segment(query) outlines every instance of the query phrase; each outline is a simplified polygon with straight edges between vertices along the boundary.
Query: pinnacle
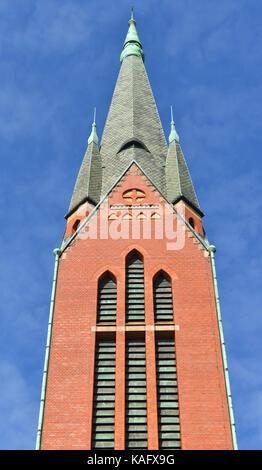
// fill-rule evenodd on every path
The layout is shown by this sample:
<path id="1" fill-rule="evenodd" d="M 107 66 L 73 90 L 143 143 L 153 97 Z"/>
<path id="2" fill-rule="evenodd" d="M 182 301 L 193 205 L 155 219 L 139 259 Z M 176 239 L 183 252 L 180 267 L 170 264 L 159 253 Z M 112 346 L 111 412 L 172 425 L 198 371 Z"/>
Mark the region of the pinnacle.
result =
<path id="1" fill-rule="evenodd" d="M 169 143 L 175 141 L 179 142 L 179 137 L 177 133 L 175 128 L 175 124 L 173 118 L 173 114 L 172 105 L 171 108 L 171 129 L 169 137 Z"/>
<path id="2" fill-rule="evenodd" d="M 95 123 L 96 115 L 96 107 L 94 110 L 94 120 L 92 126 L 92 131 L 88 139 L 88 145 L 92 143 L 93 141 L 96 144 L 98 144 L 98 137 L 96 131 L 96 121 Z"/>

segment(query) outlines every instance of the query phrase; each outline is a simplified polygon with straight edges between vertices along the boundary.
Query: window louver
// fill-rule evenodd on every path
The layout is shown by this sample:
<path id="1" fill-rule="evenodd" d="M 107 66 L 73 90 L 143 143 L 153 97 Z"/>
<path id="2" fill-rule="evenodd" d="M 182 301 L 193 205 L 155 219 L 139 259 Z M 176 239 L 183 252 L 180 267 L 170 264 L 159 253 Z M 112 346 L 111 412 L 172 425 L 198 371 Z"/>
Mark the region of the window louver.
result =
<path id="1" fill-rule="evenodd" d="M 156 361 L 157 383 L 158 415 L 159 437 L 159 449 L 181 449 L 180 438 L 179 411 L 178 403 L 177 384 L 176 367 L 174 339 L 156 339 Z"/>
<path id="2" fill-rule="evenodd" d="M 137 254 L 133 254 L 128 260 L 126 266 L 126 321 L 145 321 L 144 296 L 144 268 L 142 260 L 138 256 Z"/>
<path id="3" fill-rule="evenodd" d="M 95 360 L 95 376 L 94 389 L 93 412 L 92 445 L 93 449 L 114 449 L 114 434 L 115 412 L 115 341 L 98 341 L 96 345 Z"/>
<path id="4" fill-rule="evenodd" d="M 147 409 L 146 386 L 146 375 L 145 352 L 145 341 L 133 340 L 128 340 L 126 346 L 126 449 L 147 449 Z"/>
<path id="5" fill-rule="evenodd" d="M 117 293 L 116 284 L 112 278 L 108 275 L 99 280 L 98 291 L 98 297 L 97 320 L 98 322 L 111 321 L 116 321 L 116 315 Z"/>
<path id="6" fill-rule="evenodd" d="M 154 304 L 154 310 L 155 322 L 164 321 L 173 321 L 173 308 L 171 283 L 163 274 L 159 274 L 154 280 L 153 286 Z"/>

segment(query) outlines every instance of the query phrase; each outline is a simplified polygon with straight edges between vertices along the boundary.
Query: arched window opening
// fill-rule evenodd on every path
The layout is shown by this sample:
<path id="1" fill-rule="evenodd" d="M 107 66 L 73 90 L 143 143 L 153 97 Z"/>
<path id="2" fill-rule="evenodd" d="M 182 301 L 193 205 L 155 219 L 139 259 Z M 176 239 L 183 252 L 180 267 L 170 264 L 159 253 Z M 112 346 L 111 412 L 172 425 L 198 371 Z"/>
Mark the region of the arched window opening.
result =
<path id="1" fill-rule="evenodd" d="M 144 267 L 142 257 L 135 249 L 129 255 L 126 260 L 126 322 L 135 321 L 145 321 L 144 293 Z"/>
<path id="2" fill-rule="evenodd" d="M 116 320 L 117 294 L 116 283 L 111 273 L 107 272 L 99 279 L 98 286 L 98 290 L 97 313 L 97 322 L 108 322 L 106 321 L 115 322 Z"/>
<path id="3" fill-rule="evenodd" d="M 72 234 L 76 232 L 80 224 L 80 220 L 78 218 L 74 223 L 72 229 Z"/>
<path id="4" fill-rule="evenodd" d="M 173 321 L 173 307 L 172 292 L 171 283 L 169 277 L 162 270 L 154 277 L 153 284 L 153 290 L 154 310 L 154 314 L 155 322 L 169 321 Z"/>
<path id="5" fill-rule="evenodd" d="M 148 149 L 144 143 L 140 141 L 133 139 L 131 139 L 131 140 L 125 143 L 124 143 L 117 153 L 119 153 L 130 148 L 137 148 L 142 149 L 149 153 L 150 153 Z"/>
<path id="6" fill-rule="evenodd" d="M 195 223 L 193 218 L 191 216 L 189 219 L 189 223 L 194 230 L 195 227 Z"/>

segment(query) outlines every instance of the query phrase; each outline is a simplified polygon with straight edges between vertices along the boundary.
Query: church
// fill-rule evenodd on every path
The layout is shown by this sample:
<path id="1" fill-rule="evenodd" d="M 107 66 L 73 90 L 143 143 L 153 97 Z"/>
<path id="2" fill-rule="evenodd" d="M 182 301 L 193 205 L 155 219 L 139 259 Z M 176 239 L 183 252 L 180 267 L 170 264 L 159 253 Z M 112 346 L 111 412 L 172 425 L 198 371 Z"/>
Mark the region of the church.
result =
<path id="1" fill-rule="evenodd" d="M 174 122 L 172 108 L 169 138 L 167 143 L 144 63 L 144 53 L 132 11 L 127 34 L 120 57 L 120 69 L 100 142 L 97 134 L 95 114 L 86 152 L 81 165 L 67 213 L 65 233 L 60 247 L 54 250 L 55 260 L 37 435 L 36 449 L 60 450 L 237 450 L 234 419 L 215 267 L 215 247 L 210 245 L 202 223 L 203 216 Z"/>

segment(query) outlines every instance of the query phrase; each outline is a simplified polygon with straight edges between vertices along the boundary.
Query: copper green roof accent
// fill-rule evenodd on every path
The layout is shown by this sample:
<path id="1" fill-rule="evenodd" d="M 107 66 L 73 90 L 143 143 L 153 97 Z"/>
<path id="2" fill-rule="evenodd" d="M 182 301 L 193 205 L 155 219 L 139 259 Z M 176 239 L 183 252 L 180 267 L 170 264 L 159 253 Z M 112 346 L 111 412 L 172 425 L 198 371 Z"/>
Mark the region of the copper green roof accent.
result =
<path id="1" fill-rule="evenodd" d="M 174 140 L 178 142 L 179 142 L 179 137 L 177 133 L 175 128 L 175 124 L 173 118 L 173 114 L 172 105 L 171 108 L 171 131 L 169 137 L 169 143 L 173 142 Z"/>
<path id="2" fill-rule="evenodd" d="M 122 64 L 123 59 L 129 55 L 134 55 L 141 56 L 144 61 L 144 53 L 143 51 L 141 42 L 140 42 L 136 28 L 136 21 L 134 20 L 133 13 L 133 9 L 132 7 L 131 14 L 131 18 L 128 23 L 129 25 L 129 29 L 124 43 L 122 52 L 120 57 L 120 61 Z"/>
<path id="3" fill-rule="evenodd" d="M 55 262 L 52 289 L 50 305 L 49 314 L 49 318 L 47 336 L 45 354 L 44 368 L 43 373 L 42 384 L 40 405 L 38 425 L 37 433 L 36 446 L 35 450 L 40 450 L 41 446 L 42 431 L 43 425 L 44 412 L 46 396 L 46 392 L 47 380 L 49 365 L 50 353 L 51 341 L 53 325 L 53 318 L 55 302 L 57 282 L 58 269 L 59 265 L 59 258 L 61 254 L 61 250 L 57 248 L 52 252 L 55 256 Z"/>
<path id="4" fill-rule="evenodd" d="M 88 140 L 88 144 L 91 144 L 93 142 L 97 144 L 98 144 L 98 140 L 99 141 L 98 137 L 96 133 L 96 121 L 95 123 L 96 115 L 96 107 L 94 110 L 94 120 L 92 126 L 92 131 L 90 135 Z"/>
<path id="5" fill-rule="evenodd" d="M 215 262 L 215 257 L 216 247 L 213 245 L 209 245 L 210 258 L 211 262 L 212 275 L 213 279 L 214 292 L 216 305 L 217 319 L 219 330 L 220 343 L 222 356 L 224 376 L 228 407 L 230 423 L 231 433 L 232 438 L 233 450 L 238 450 L 235 424 L 233 408 L 232 397 L 229 377 L 226 351 L 221 314 L 220 303 L 218 288 L 216 271 Z"/>

